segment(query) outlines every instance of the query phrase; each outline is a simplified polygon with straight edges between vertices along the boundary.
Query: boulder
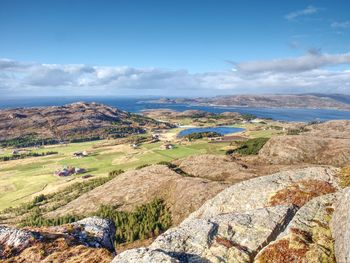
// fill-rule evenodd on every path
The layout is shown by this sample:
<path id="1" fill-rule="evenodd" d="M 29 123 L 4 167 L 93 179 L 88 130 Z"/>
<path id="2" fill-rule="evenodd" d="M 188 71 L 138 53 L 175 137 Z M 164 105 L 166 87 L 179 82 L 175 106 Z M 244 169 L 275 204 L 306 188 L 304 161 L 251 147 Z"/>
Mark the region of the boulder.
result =
<path id="1" fill-rule="evenodd" d="M 115 235 L 116 229 L 114 223 L 110 220 L 97 217 L 89 217 L 76 222 L 71 224 L 75 228 L 79 228 L 82 234 L 78 236 L 82 242 L 86 243 L 89 247 L 102 247 L 107 249 L 112 252 L 115 251 L 114 247 Z"/>
<path id="2" fill-rule="evenodd" d="M 64 262 L 68 261 L 73 262 L 109 262 L 115 251 L 114 247 L 115 233 L 115 227 L 113 222 L 109 220 L 96 217 L 90 217 L 73 223 L 60 226 L 52 227 L 33 228 L 19 229 L 2 226 L 0 226 L 0 259 L 8 260 L 4 262 Z"/>
<path id="3" fill-rule="evenodd" d="M 350 201 L 350 188 L 346 188 L 341 192 L 339 193 L 339 197 L 335 205 L 335 209 L 333 217 L 331 223 L 332 234 L 334 239 L 334 243 L 335 255 L 338 263 L 346 262 L 350 262 L 350 205 L 349 207 Z"/>
<path id="4" fill-rule="evenodd" d="M 33 243 L 35 239 L 34 234 L 28 231 L 23 230 L 5 226 L 0 226 L 0 259 L 5 257 L 9 254 L 14 253 L 18 253 L 28 247 Z"/>

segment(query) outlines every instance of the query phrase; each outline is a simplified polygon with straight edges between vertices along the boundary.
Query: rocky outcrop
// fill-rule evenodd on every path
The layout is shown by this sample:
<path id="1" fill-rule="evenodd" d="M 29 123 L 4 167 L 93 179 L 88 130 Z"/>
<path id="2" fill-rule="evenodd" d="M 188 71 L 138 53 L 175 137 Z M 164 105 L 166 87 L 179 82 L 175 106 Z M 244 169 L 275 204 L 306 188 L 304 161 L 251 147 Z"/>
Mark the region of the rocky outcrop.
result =
<path id="1" fill-rule="evenodd" d="M 350 139 L 345 139 L 325 138 L 309 135 L 299 135 L 297 136 L 291 135 L 289 136 L 279 136 L 271 138 L 263 147 L 260 151 L 259 154 L 260 159 L 271 164 L 283 164 L 287 165 L 304 163 L 315 164 L 332 165 L 341 167 L 350 164 Z"/>
<path id="2" fill-rule="evenodd" d="M 330 167 L 312 167 L 293 171 L 286 171 L 271 175 L 252 179 L 238 183 L 226 189 L 208 201 L 200 208 L 192 214 L 177 227 L 170 229 L 158 237 L 148 248 L 136 249 L 123 252 L 115 258 L 113 262 L 143 262 L 143 258 L 147 258 L 152 262 L 158 262 L 152 257 L 156 255 L 165 257 L 169 260 L 177 260 L 181 262 L 251 262 L 256 258 L 260 263 L 264 259 L 269 247 L 283 239 L 288 237 L 289 233 L 295 231 L 313 233 L 313 243 L 308 241 L 308 255 L 321 255 L 321 260 L 326 255 L 330 260 L 332 253 L 331 238 L 328 225 L 332 211 L 332 203 L 335 197 L 333 193 L 340 189 L 335 176 L 338 170 Z M 300 262 L 298 261 L 275 261 L 279 262 Z M 307 239 L 310 234 L 305 234 Z M 323 262 L 315 260 L 311 262 Z"/>
<path id="3" fill-rule="evenodd" d="M 11 262 L 37 262 L 41 261 L 52 262 L 63 262 L 57 259 L 61 259 L 68 262 L 75 258 L 72 262 L 81 262 L 88 261 L 88 258 L 84 259 L 82 255 L 89 255 L 90 260 L 95 257 L 103 262 L 103 257 L 107 259 L 115 252 L 114 246 L 115 234 L 115 225 L 109 220 L 96 217 L 91 217 L 73 223 L 55 227 L 18 229 L 2 226 L 0 228 L 0 259 L 8 260 Z"/>
<path id="4" fill-rule="evenodd" d="M 2 226 L 0 226 L 0 259 L 4 258 L 8 255 L 21 252 L 23 250 L 32 244 L 35 240 L 35 239 L 34 235 L 30 232 L 23 230 L 10 227 Z"/>
<path id="5" fill-rule="evenodd" d="M 333 203 L 336 198 L 335 193 L 318 197 L 305 204 L 296 214 L 285 231 L 280 234 L 276 240 L 264 248 L 256 257 L 254 262 L 259 263 L 280 263 L 299 262 L 303 263 L 314 262 L 325 262 L 330 263 L 335 261 L 333 245 L 333 240 L 329 225 L 334 210 Z M 349 261 L 337 261 L 340 263 Z"/>
<path id="6" fill-rule="evenodd" d="M 97 217 L 89 217 L 91 218 L 86 218 L 71 224 L 75 230 L 79 228 L 83 235 L 80 239 L 90 247 L 103 247 L 108 249 L 109 251 L 114 252 L 114 248 L 115 234 L 116 229 L 114 223 L 110 220 L 104 219 Z"/>
<path id="7" fill-rule="evenodd" d="M 350 262 L 350 213 L 349 205 L 350 203 L 350 188 L 346 188 L 341 193 L 340 191 L 338 200 L 335 205 L 336 210 L 335 211 L 331 223 L 332 234 L 334 239 L 334 243 L 335 255 L 338 263 L 346 262 Z"/>
<path id="8" fill-rule="evenodd" d="M 192 212 L 199 208 L 205 201 L 214 196 L 219 192 L 224 189 L 227 185 L 205 179 L 189 177 L 184 177 L 176 173 L 164 165 L 153 165 L 142 169 L 125 172 L 107 183 L 83 195 L 66 205 L 48 214 L 47 217 L 54 217 L 58 215 L 71 214 L 86 214 L 97 210 L 102 204 L 117 205 L 121 211 L 131 211 L 137 206 L 147 203 L 156 198 L 163 199 L 168 206 L 172 215 L 172 220 L 174 224 L 178 224 Z"/>
<path id="9" fill-rule="evenodd" d="M 328 167 L 309 167 L 309 168 L 294 170 L 280 172 L 272 175 L 255 178 L 245 181 L 239 183 L 227 188 L 213 198 L 209 200 L 201 207 L 189 216 L 186 220 L 190 220 L 194 218 L 210 218 L 213 216 L 224 213 L 234 212 L 238 212 L 271 206 L 270 202 L 276 202 L 276 196 L 286 189 L 290 189 L 294 184 L 303 184 L 308 183 L 309 185 L 326 183 L 327 186 L 333 187 L 335 192 L 339 188 L 337 180 L 335 177 L 339 169 Z M 291 192 L 287 195 L 289 199 L 291 199 L 290 203 L 293 203 L 293 196 L 299 196 L 307 201 L 311 199 L 310 195 L 302 189 Z M 318 196 L 317 194 L 313 194 L 312 197 Z"/>
<path id="10" fill-rule="evenodd" d="M 154 241 L 150 248 L 165 251 L 182 262 L 191 261 L 201 258 L 214 262 L 224 261 L 228 262 L 237 261 L 249 262 L 254 256 L 265 244 L 274 239 L 279 232 L 284 229 L 293 216 L 297 209 L 292 205 L 290 206 L 280 206 L 256 209 L 240 213 L 234 213 L 222 214 L 209 219 L 195 219 L 184 223 L 177 228 L 169 230 Z"/>

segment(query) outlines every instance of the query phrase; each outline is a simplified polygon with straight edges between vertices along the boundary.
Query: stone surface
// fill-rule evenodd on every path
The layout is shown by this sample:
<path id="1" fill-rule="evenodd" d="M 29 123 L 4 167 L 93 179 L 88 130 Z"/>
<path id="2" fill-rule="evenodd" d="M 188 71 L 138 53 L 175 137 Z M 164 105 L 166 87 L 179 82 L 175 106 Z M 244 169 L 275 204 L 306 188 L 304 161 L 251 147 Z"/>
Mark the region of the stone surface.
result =
<path id="1" fill-rule="evenodd" d="M 340 191 L 338 199 L 335 205 L 335 209 L 331 223 L 332 234 L 334 239 L 335 252 L 336 258 L 338 263 L 346 262 L 350 262 L 350 188 L 346 188 L 341 193 Z"/>
<path id="2" fill-rule="evenodd" d="M 150 261 L 148 262 L 157 262 L 153 256 L 158 254 L 151 254 L 157 251 L 161 251 L 174 259 L 184 262 L 250 262 L 263 246 L 278 235 L 287 225 L 297 210 L 295 206 L 277 206 L 247 211 L 244 213 L 233 213 L 219 215 L 209 220 L 205 219 L 194 219 L 182 224 L 178 227 L 168 230 L 157 238 L 151 245 L 147 251 L 136 249 L 128 251 L 130 254 L 124 252 L 116 258 L 123 262 L 127 262 L 129 256 L 132 255 L 133 262 L 142 262 L 146 254 Z"/>
<path id="3" fill-rule="evenodd" d="M 256 263 L 287 263 L 298 262 L 303 263 L 316 262 L 321 263 L 325 262 L 330 263 L 335 261 L 332 237 L 329 224 L 333 213 L 333 203 L 336 198 L 336 194 L 330 194 L 317 197 L 315 198 L 303 206 L 296 214 L 284 232 L 281 233 L 276 240 L 264 248 L 256 257 L 254 261 Z M 349 261 L 338 261 L 338 263 L 344 263 Z"/>
<path id="4" fill-rule="evenodd" d="M 168 255 L 160 250 L 152 250 L 145 248 L 137 248 L 139 249 L 128 250 L 116 256 L 111 263 L 154 263 L 180 263 L 180 261 Z"/>
<path id="5" fill-rule="evenodd" d="M 189 216 L 185 221 L 195 218 L 200 218 L 209 219 L 217 215 L 224 213 L 240 212 L 268 206 L 271 199 L 277 192 L 301 181 L 303 182 L 313 180 L 327 182 L 336 189 L 340 189 L 339 188 L 335 175 L 339 170 L 331 167 L 310 167 L 308 168 L 300 169 L 280 172 L 272 175 L 254 178 L 249 180 L 238 183 L 227 188 L 211 199 L 205 202 L 203 206 Z"/>
<path id="6" fill-rule="evenodd" d="M 0 226 L 0 258 L 8 262 L 109 262 L 114 252 L 115 228 L 114 224 L 109 220 L 96 217 L 90 217 L 73 223 L 55 227 L 18 229 Z"/>
<path id="7" fill-rule="evenodd" d="M 89 246 L 96 247 L 100 247 L 107 248 L 109 251 L 114 252 L 114 248 L 115 234 L 116 229 L 114 223 L 110 220 L 97 217 L 89 217 L 76 222 L 71 224 L 75 228 L 79 228 L 82 234 L 80 238 L 83 242 L 88 244 Z"/>
<path id="8" fill-rule="evenodd" d="M 35 239 L 33 234 L 31 232 L 23 230 L 10 227 L 2 226 L 0 226 L 0 259 L 6 257 L 7 254 L 12 253 L 18 253 L 29 246 L 32 242 L 33 243 Z"/>

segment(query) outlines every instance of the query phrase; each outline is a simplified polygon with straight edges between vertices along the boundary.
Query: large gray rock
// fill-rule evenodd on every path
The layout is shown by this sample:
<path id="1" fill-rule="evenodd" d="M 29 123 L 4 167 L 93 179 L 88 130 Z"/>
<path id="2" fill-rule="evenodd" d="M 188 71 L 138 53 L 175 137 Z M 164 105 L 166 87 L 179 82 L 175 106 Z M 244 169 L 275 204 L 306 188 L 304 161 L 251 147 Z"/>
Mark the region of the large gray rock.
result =
<path id="1" fill-rule="evenodd" d="M 35 239 L 34 235 L 31 232 L 23 230 L 10 227 L 2 226 L 0 226 L 0 258 L 5 257 L 5 253 L 10 251 L 15 252 L 17 253 L 30 246 L 31 244 Z"/>
<path id="2" fill-rule="evenodd" d="M 275 207 L 264 208 L 238 213 L 224 214 L 214 217 L 209 220 L 205 219 L 194 219 L 184 223 L 177 227 L 167 231 L 156 239 L 148 249 L 134 249 L 123 253 L 117 256 L 114 262 L 160 262 L 156 257 L 164 257 L 168 260 L 178 260 L 181 262 L 250 262 L 263 246 L 276 237 L 287 225 L 297 210 L 295 206 L 277 206 Z M 149 261 L 145 261 L 146 257 Z"/>
<path id="3" fill-rule="evenodd" d="M 333 212 L 333 204 L 336 199 L 337 194 L 329 194 L 314 198 L 302 207 L 301 207 L 287 227 L 277 238 L 274 242 L 269 243 L 255 258 L 254 263 L 279 263 L 296 262 L 307 263 L 311 262 L 316 263 L 330 263 L 335 262 L 333 244 L 333 240 L 330 228 L 330 222 Z M 345 263 L 349 261 L 338 261 L 338 263 Z"/>
<path id="4" fill-rule="evenodd" d="M 90 217 L 68 224 L 57 226 L 47 228 L 47 232 L 55 234 L 61 234 L 69 236 L 75 239 L 79 243 L 89 247 L 96 248 L 106 248 L 111 252 L 115 252 L 114 244 L 115 238 L 115 233 L 116 229 L 114 224 L 111 220 L 98 217 L 94 216 L 95 217 Z"/>
<path id="5" fill-rule="evenodd" d="M 350 188 L 345 189 L 339 193 L 339 197 L 335 205 L 335 209 L 331 223 L 332 234 L 334 239 L 334 246 L 336 258 L 338 263 L 346 263 L 350 262 Z"/>
<path id="6" fill-rule="evenodd" d="M 191 220 L 195 218 L 200 218 L 209 219 L 217 215 L 224 213 L 240 212 L 268 206 L 272 195 L 274 195 L 279 191 L 301 181 L 306 181 L 315 180 L 328 183 L 336 189 L 340 189 L 335 176 L 338 171 L 339 170 L 331 167 L 310 167 L 297 170 L 284 171 L 272 175 L 259 177 L 244 181 L 227 188 L 211 199 L 206 202 L 196 211 L 191 214 L 185 221 Z"/>
<path id="7" fill-rule="evenodd" d="M 71 224 L 75 228 L 80 229 L 81 233 L 77 236 L 82 242 L 87 243 L 88 246 L 97 247 L 101 247 L 106 248 L 113 253 L 116 250 L 114 249 L 115 233 L 116 229 L 114 223 L 110 220 L 97 217 L 90 217 L 86 218 Z"/>

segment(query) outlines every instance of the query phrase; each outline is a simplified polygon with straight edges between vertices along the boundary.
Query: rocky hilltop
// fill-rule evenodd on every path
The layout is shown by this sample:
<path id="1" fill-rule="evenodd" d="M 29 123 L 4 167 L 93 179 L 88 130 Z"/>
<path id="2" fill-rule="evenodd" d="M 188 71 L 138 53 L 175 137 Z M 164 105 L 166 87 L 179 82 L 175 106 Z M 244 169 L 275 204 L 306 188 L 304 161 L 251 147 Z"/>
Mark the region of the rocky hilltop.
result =
<path id="1" fill-rule="evenodd" d="M 350 188 L 341 189 L 337 175 L 338 170 L 331 167 L 312 167 L 303 169 L 282 172 L 268 176 L 256 178 L 233 185 L 206 202 L 203 206 L 193 213 L 177 227 L 170 229 L 161 235 L 148 247 L 129 250 L 117 255 L 113 262 L 272 262 L 276 263 L 295 262 L 337 262 L 348 262 L 347 250 L 342 250 L 348 240 L 348 209 L 344 209 L 344 199 L 349 196 Z M 335 239 L 336 248 L 332 245 Z M 331 219 L 334 213 L 333 222 Z"/>
<path id="2" fill-rule="evenodd" d="M 224 96 L 220 96 L 209 98 L 180 99 L 162 98 L 158 100 L 152 101 L 153 102 L 166 104 L 179 103 L 207 105 L 227 106 L 236 107 L 265 107 L 302 108 L 318 108 L 337 109 L 350 110 L 350 104 L 343 100 L 339 100 L 338 97 L 323 95 L 325 96 L 317 95 L 309 95 L 305 94 L 297 95 L 272 95 L 240 95 Z"/>
<path id="3" fill-rule="evenodd" d="M 298 164 L 305 163 L 334 165 L 341 167 L 350 164 L 350 121 L 331 121 L 324 123 L 309 125 L 305 128 L 306 132 L 301 133 L 300 135 L 278 136 L 271 138 L 264 146 L 259 153 L 260 159 L 272 164 Z"/>
<path id="4" fill-rule="evenodd" d="M 80 102 L 62 106 L 45 107 L 33 108 L 20 108 L 4 110 L 0 110 L 0 143 L 5 146 L 31 146 L 37 144 L 55 143 L 63 141 L 78 141 L 111 137 L 123 137 L 130 134 L 136 134 L 143 133 L 145 129 L 158 128 L 168 128 L 172 126 L 166 123 L 160 123 L 150 118 L 144 117 L 140 115 L 133 114 L 111 107 L 101 104 Z"/>

